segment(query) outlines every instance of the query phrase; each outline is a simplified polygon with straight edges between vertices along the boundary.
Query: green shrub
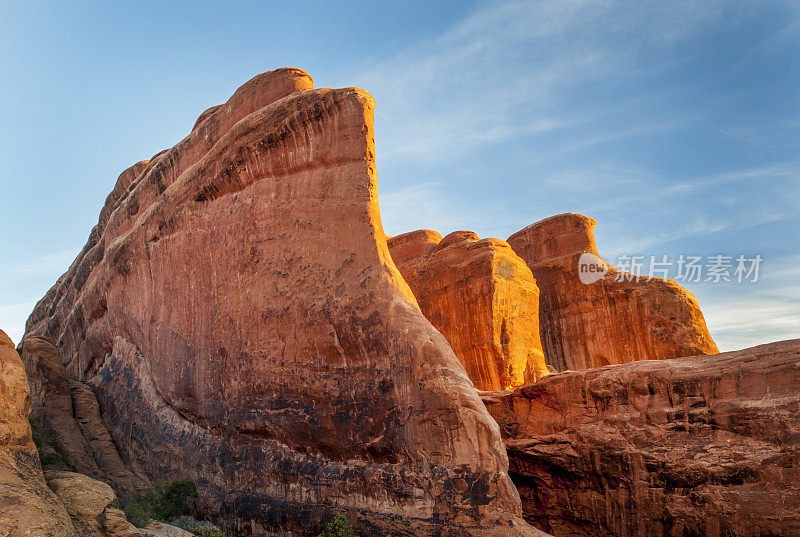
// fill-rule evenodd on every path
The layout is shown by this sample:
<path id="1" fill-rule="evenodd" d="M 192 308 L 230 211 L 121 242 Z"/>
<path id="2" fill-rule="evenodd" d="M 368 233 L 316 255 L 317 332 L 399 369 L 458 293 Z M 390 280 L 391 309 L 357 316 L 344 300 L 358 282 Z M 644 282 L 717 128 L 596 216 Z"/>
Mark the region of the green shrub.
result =
<path id="1" fill-rule="evenodd" d="M 202 537 L 225 537 L 223 532 L 216 526 L 207 521 L 198 520 L 191 516 L 183 515 L 169 521 L 169 524 Z"/>
<path id="2" fill-rule="evenodd" d="M 193 534 L 199 537 L 225 537 L 224 533 L 216 526 L 209 524 L 198 525 L 193 531 Z"/>
<path id="3" fill-rule="evenodd" d="M 35 445 L 39 450 L 46 443 L 48 443 L 46 438 L 41 432 L 37 425 L 29 417 L 29 422 L 31 427 L 32 433 L 32 438 Z"/>
<path id="4" fill-rule="evenodd" d="M 55 465 L 63 468 L 66 466 L 64 462 L 63 458 L 61 454 L 57 452 L 51 452 L 44 455 L 40 456 L 40 462 L 42 467 L 50 465 Z"/>
<path id="5" fill-rule="evenodd" d="M 190 501 L 198 497 L 198 493 L 195 484 L 190 481 L 179 481 L 171 484 L 163 495 L 160 502 L 157 514 L 160 520 L 166 520 L 190 513 Z"/>
<path id="6" fill-rule="evenodd" d="M 150 511 L 145 504 L 141 503 L 138 501 L 133 501 L 124 506 L 124 512 L 128 521 L 135 526 L 141 528 L 147 525 L 147 524 L 152 517 L 150 515 Z"/>
<path id="7" fill-rule="evenodd" d="M 319 537 L 357 537 L 353 530 L 351 529 L 347 520 L 343 515 L 336 515 L 332 521 L 327 526 L 323 532 Z"/>
<path id="8" fill-rule="evenodd" d="M 189 532 L 193 532 L 195 528 L 201 525 L 202 522 L 191 516 L 182 515 L 178 517 L 173 519 L 168 523 L 170 524 L 184 530 Z"/>
<path id="9" fill-rule="evenodd" d="M 141 492 L 130 502 L 125 506 L 124 510 L 129 521 L 137 527 L 144 527 L 150 519 L 166 522 L 171 519 L 179 519 L 183 517 L 191 520 L 192 508 L 191 501 L 197 497 L 197 490 L 194 483 L 187 481 L 174 482 L 167 487 L 163 482 L 156 481 L 154 485 L 155 489 L 147 489 Z"/>

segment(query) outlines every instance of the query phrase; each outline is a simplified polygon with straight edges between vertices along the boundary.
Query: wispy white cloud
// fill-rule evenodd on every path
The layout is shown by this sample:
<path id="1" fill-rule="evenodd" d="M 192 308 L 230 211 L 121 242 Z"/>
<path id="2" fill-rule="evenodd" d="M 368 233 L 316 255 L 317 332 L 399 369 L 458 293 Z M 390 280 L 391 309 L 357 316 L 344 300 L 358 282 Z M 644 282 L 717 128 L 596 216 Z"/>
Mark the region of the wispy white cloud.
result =
<path id="1" fill-rule="evenodd" d="M 611 2 L 596 0 L 491 2 L 429 41 L 406 48 L 394 56 L 367 63 L 354 73 L 346 73 L 348 81 L 369 89 L 379 101 L 376 117 L 380 164 L 390 166 L 408 159 L 448 160 L 477 147 L 519 137 L 546 134 L 579 124 L 591 118 L 551 108 L 561 93 L 579 85 L 614 77 L 629 79 L 642 74 L 644 67 L 637 62 L 639 55 L 648 49 L 669 47 L 680 40 L 699 31 L 720 16 L 722 1 L 664 3 L 659 1 Z M 636 134 L 627 126 L 620 132 L 605 132 L 604 139 Z M 602 142 L 593 135 L 574 144 L 589 144 Z M 649 64 L 647 70 L 665 68 Z M 657 128 L 652 123 L 638 128 Z"/>
<path id="2" fill-rule="evenodd" d="M 12 339 L 15 344 L 18 344 L 24 334 L 25 322 L 37 302 L 34 301 L 16 304 L 4 305 L 0 305 L 0 328 Z"/>
<path id="3" fill-rule="evenodd" d="M 800 338 L 800 287 L 784 286 L 780 292 L 755 292 L 744 295 L 740 293 L 731 293 L 702 299 L 701 303 L 708 326 L 720 350 L 724 351 L 740 349 L 771 341 Z"/>
<path id="4" fill-rule="evenodd" d="M 72 262 L 78 254 L 78 250 L 71 249 L 46 254 L 33 258 L 21 258 L 18 263 L 3 263 L 0 267 L 0 274 L 23 274 L 28 275 L 57 273 L 59 275 L 66 271 Z"/>
<path id="5" fill-rule="evenodd" d="M 76 250 L 64 250 L 35 257 L 10 257 L 0 265 L 0 328 L 8 334 L 14 342 L 18 343 L 24 333 L 25 322 L 32 311 L 36 303 L 44 294 L 68 268 L 78 253 Z"/>

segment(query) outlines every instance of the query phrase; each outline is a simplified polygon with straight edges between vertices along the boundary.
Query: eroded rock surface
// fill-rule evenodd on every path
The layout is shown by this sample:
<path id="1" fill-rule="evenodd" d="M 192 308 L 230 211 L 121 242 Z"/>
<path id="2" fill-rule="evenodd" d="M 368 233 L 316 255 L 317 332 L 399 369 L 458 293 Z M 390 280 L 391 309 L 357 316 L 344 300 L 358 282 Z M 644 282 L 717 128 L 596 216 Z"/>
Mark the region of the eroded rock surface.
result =
<path id="1" fill-rule="evenodd" d="M 527 520 L 556 536 L 682 537 L 688 535 L 708 537 L 787 536 L 800 534 L 800 340 L 791 340 L 718 355 L 643 362 L 557 374 L 511 392 L 486 398 L 487 407 L 505 431 L 511 471 L 521 495 Z"/>
<path id="2" fill-rule="evenodd" d="M 107 537 L 141 537 L 142 533 L 132 524 L 128 521 L 123 511 L 119 509 L 111 507 L 107 507 L 104 512 L 102 518 L 102 527 Z"/>
<path id="3" fill-rule="evenodd" d="M 102 519 L 105 511 L 116 498 L 114 491 L 108 484 L 91 478 L 82 474 L 64 471 L 45 471 L 45 477 L 48 485 L 53 491 L 67 510 L 79 535 L 83 537 L 105 537 Z"/>
<path id="4" fill-rule="evenodd" d="M 539 337 L 538 318 L 539 290 L 529 269 L 504 241 L 496 239 L 480 239 L 474 232 L 460 231 L 449 234 L 444 239 L 435 231 L 419 230 L 390 238 L 388 244 L 393 260 L 414 294 L 423 313 L 447 340 L 478 390 L 504 390 L 534 381 L 547 373 Z"/>
<path id="5" fill-rule="evenodd" d="M 140 534 L 144 537 L 192 537 L 193 534 L 174 526 L 156 521 L 153 521 L 144 528 L 140 529 Z"/>
<path id="6" fill-rule="evenodd" d="M 7 335 L 0 329 L 0 417 L 0 505 L 0 534 L 7 537 L 76 537 L 75 530 L 65 509 L 45 483 L 28 420 L 30 404 L 29 388 L 23 364 Z"/>
<path id="7" fill-rule="evenodd" d="M 657 278 L 634 281 L 616 281 L 620 271 L 602 261 L 597 251 L 593 231 L 596 221 L 580 214 L 562 214 L 536 223 L 510 236 L 508 242 L 514 250 L 529 266 L 540 288 L 539 318 L 542 343 L 547 363 L 559 371 L 591 368 L 640 360 L 663 359 L 714 353 L 719 352 L 707 329 L 704 318 L 694 295 L 673 281 Z M 583 254 L 591 254 L 608 268 L 605 277 L 593 283 L 582 283 L 579 272 L 579 262 Z"/>
<path id="8" fill-rule="evenodd" d="M 122 497 L 128 498 L 151 485 L 145 477 L 134 472 L 122 459 L 103 421 L 95 394 L 89 386 L 82 382 L 69 378 L 66 373 L 59 350 L 50 338 L 33 335 L 25 338 L 22 345 L 22 357 L 27 370 L 34 402 L 31 417 L 51 440 L 57 452 L 61 454 L 66 464 L 76 472 L 107 481 L 112 484 Z"/>
<path id="9" fill-rule="evenodd" d="M 82 474 L 60 470 L 45 470 L 45 477 L 47 484 L 67 510 L 79 537 L 139 537 L 144 534 L 128 521 L 123 511 L 113 506 L 118 503 L 118 498 L 111 486 L 106 483 Z"/>
<path id="10" fill-rule="evenodd" d="M 520 500 L 506 472 L 507 459 L 498 431 L 449 345 L 424 317 L 390 257 L 378 212 L 371 97 L 358 88 L 313 90 L 310 76 L 297 69 L 282 69 L 253 78 L 225 104 L 206 112 L 189 136 L 172 148 L 122 174 L 81 254 L 31 314 L 26 332 L 58 341 L 69 376 L 94 386 L 106 424 L 124 459 L 138 462 L 153 478 L 195 480 L 200 493 L 199 506 L 230 533 L 243 536 L 290 531 L 297 535 L 316 535 L 333 514 L 345 513 L 362 533 L 404 535 L 534 535 L 539 533 L 520 521 Z"/>

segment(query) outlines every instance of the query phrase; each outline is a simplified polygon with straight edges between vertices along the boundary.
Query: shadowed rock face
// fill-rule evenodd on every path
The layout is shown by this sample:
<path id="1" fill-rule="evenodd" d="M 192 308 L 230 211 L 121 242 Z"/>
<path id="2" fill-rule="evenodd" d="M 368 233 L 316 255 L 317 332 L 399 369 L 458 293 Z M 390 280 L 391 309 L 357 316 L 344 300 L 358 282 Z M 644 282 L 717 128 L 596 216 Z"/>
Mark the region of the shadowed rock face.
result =
<path id="1" fill-rule="evenodd" d="M 28 417 L 30 405 L 29 389 L 23 364 L 11 341 L 4 332 L 0 330 L 0 417 L 0 505 L 0 534 L 9 537 L 35 536 L 40 537 L 75 537 L 75 530 L 65 509 L 45 483 L 36 448 L 33 442 Z"/>
<path id="2" fill-rule="evenodd" d="M 194 480 L 199 487 L 201 507 L 235 535 L 315 535 L 334 513 L 346 513 L 360 531 L 396 535 L 538 535 L 521 521 L 519 498 L 506 472 L 507 458 L 497 429 L 447 342 L 424 317 L 390 257 L 379 219 L 372 122 L 373 100 L 364 90 L 313 90 L 310 76 L 297 69 L 283 69 L 254 77 L 225 104 L 206 111 L 190 135 L 174 147 L 122 174 L 80 256 L 38 305 L 27 323 L 27 333 L 54 338 L 67 360 L 67 373 L 95 387 L 105 421 L 124 458 L 140 463 L 152 478 Z"/>
<path id="3" fill-rule="evenodd" d="M 539 291 L 529 269 L 504 241 L 496 239 L 479 239 L 476 234 L 466 231 L 454 232 L 443 238 L 433 230 L 420 230 L 390 238 L 388 244 L 393 260 L 413 292 L 423 313 L 445 337 L 478 390 L 503 390 L 536 380 L 547 373 L 539 337 L 538 316 Z"/>
<path id="4" fill-rule="evenodd" d="M 578 264 L 583 254 L 590 254 L 602 264 L 598 255 L 592 230 L 596 223 L 593 219 L 577 214 L 563 214 L 538 222 L 509 237 L 508 242 L 517 254 L 528 264 L 540 288 L 539 314 L 542 343 L 547 363 L 559 371 L 591 368 L 640 360 L 662 359 L 716 353 L 717 349 L 708 331 L 696 297 L 673 281 L 654 278 L 649 281 L 616 281 L 619 271 L 607 264 L 605 277 L 593 283 L 581 283 Z"/>
<path id="5" fill-rule="evenodd" d="M 82 382 L 69 378 L 66 373 L 59 350 L 51 340 L 45 337 L 33 335 L 25 338 L 22 345 L 22 359 L 25 364 L 32 395 L 31 419 L 48 435 L 68 466 L 77 472 L 110 482 L 123 498 L 130 498 L 140 491 L 151 486 L 147 479 L 132 470 L 122 459 L 103 421 L 97 400 L 91 388 Z"/>
<path id="6" fill-rule="evenodd" d="M 511 471 L 521 495 L 527 520 L 556 536 L 683 537 L 689 535 L 709 537 L 786 536 L 800 534 L 800 340 L 791 340 L 718 355 L 643 362 L 557 374 L 511 392 L 486 398 L 487 407 L 506 432 Z"/>

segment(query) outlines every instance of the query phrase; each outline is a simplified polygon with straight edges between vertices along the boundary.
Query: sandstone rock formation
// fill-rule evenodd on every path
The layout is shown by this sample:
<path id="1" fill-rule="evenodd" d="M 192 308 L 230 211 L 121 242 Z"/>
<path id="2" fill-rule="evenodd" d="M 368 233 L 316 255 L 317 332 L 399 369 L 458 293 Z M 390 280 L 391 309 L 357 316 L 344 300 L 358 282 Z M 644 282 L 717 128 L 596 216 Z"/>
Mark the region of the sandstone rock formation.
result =
<path id="1" fill-rule="evenodd" d="M 520 520 L 520 500 L 506 472 L 507 459 L 498 431 L 453 352 L 419 310 L 414 297 L 391 260 L 378 214 L 371 97 L 361 89 L 313 90 L 310 76 L 297 69 L 283 69 L 260 75 L 241 87 L 226 104 L 205 112 L 190 135 L 175 146 L 121 175 L 85 247 L 67 272 L 38 304 L 27 324 L 27 333 L 56 340 L 70 376 L 93 386 L 106 424 L 124 459 L 138 462 L 152 478 L 193 480 L 198 484 L 201 508 L 230 533 L 242 536 L 290 532 L 314 536 L 335 513 L 345 513 L 362 533 L 400 536 L 539 535 Z"/>
<path id="2" fill-rule="evenodd" d="M 79 537 L 142 537 L 149 535 L 146 530 L 139 530 L 128 521 L 123 511 L 113 506 L 118 502 L 117 496 L 112 488 L 106 483 L 82 474 L 59 470 L 44 471 L 47 484 L 67 510 Z"/>
<path id="3" fill-rule="evenodd" d="M 0 505 L 0 534 L 6 537 L 75 537 L 75 531 L 68 515 L 53 493 L 46 485 L 39 463 L 37 452 L 32 439 L 28 416 L 30 402 L 28 385 L 23 364 L 6 333 L 0 331 L 0 417 Z"/>
<path id="4" fill-rule="evenodd" d="M 111 507 L 107 507 L 104 511 L 102 519 L 103 529 L 107 537 L 142 537 L 142 533 L 132 524 L 128 521 L 123 511 L 119 509 Z"/>
<path id="5" fill-rule="evenodd" d="M 103 537 L 105 533 L 102 520 L 105 511 L 116 498 L 113 489 L 107 484 L 78 473 L 62 471 L 46 471 L 45 476 L 48 485 L 64 506 L 72 519 L 79 536 L 92 537 Z"/>
<path id="6" fill-rule="evenodd" d="M 146 526 L 146 527 L 139 530 L 142 537 L 193 537 L 193 534 L 174 526 L 159 522 L 153 521 Z"/>
<path id="7" fill-rule="evenodd" d="M 443 238 L 436 231 L 420 230 L 390 238 L 388 244 L 393 260 L 411 289 L 427 319 L 444 335 L 478 390 L 504 390 L 534 381 L 547 373 L 539 337 L 538 318 L 539 291 L 529 269 L 504 241 L 496 239 L 481 239 L 470 231 L 457 231 Z"/>
<path id="8" fill-rule="evenodd" d="M 643 362 L 553 375 L 507 394 L 487 397 L 487 407 L 506 432 L 512 474 L 522 497 L 526 519 L 556 536 L 682 537 L 688 535 L 711 537 L 779 536 L 800 535 L 800 340 L 791 340 L 718 355 Z"/>
<path id="9" fill-rule="evenodd" d="M 514 250 L 529 266 L 540 288 L 539 318 L 542 343 L 547 363 L 559 371 L 590 368 L 639 360 L 663 359 L 714 353 L 719 352 L 708 331 L 696 297 L 673 281 L 654 278 L 649 281 L 616 281 L 619 271 L 607 264 L 608 271 L 604 278 L 589 284 L 581 283 L 578 270 L 582 254 L 590 254 L 603 263 L 596 250 L 593 229 L 596 223 L 593 219 L 577 214 L 562 214 L 536 223 L 510 236 L 508 242 Z"/>
<path id="10" fill-rule="evenodd" d="M 69 378 L 66 373 L 59 350 L 49 338 L 33 335 L 25 338 L 22 345 L 22 357 L 26 367 L 33 396 L 32 418 L 48 436 L 69 467 L 79 473 L 89 475 L 112 483 L 120 495 L 127 498 L 150 486 L 146 478 L 133 472 L 121 458 L 102 419 L 98 403 L 94 393 L 88 385 Z"/>

